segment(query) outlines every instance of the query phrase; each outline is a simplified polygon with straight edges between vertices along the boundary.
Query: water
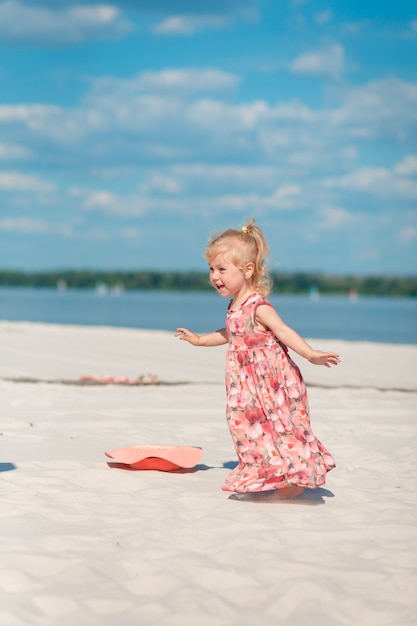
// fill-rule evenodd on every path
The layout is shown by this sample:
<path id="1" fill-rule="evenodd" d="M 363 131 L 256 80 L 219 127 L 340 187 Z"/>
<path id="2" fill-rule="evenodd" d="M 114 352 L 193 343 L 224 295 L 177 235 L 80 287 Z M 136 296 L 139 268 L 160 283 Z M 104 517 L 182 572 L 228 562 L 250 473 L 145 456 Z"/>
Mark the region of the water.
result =
<path id="1" fill-rule="evenodd" d="M 223 327 L 227 302 L 214 293 L 135 291 L 99 293 L 85 290 L 74 290 L 62 291 L 38 288 L 0 288 L 0 320 L 40 322 L 46 323 L 127 327 L 174 331 L 177 326 L 185 326 L 200 333 Z M 283 319 L 306 338 L 329 338 L 358 341 L 417 344 L 417 298 L 360 297 L 355 300 L 340 296 L 322 296 L 313 298 L 299 295 L 273 295 L 269 299 Z"/>

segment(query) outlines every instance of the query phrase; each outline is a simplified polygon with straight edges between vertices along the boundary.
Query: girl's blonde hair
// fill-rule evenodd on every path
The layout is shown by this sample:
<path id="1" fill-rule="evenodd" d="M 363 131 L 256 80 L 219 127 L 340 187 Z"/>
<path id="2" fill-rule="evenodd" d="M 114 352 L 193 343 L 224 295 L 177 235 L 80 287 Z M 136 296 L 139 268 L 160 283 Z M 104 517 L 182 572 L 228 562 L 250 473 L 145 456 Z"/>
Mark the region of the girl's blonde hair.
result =
<path id="1" fill-rule="evenodd" d="M 267 269 L 267 259 L 269 255 L 269 247 L 265 237 L 261 229 L 255 225 L 255 220 L 251 217 L 247 224 L 239 230 L 235 229 L 229 229 L 218 235 L 213 236 L 209 242 L 204 255 L 209 263 L 213 259 L 220 253 L 227 253 L 231 256 L 231 261 L 238 267 L 242 268 L 249 262 L 254 264 L 254 270 L 251 280 L 251 284 L 255 291 L 265 296 L 269 293 L 272 287 L 272 282 Z"/>

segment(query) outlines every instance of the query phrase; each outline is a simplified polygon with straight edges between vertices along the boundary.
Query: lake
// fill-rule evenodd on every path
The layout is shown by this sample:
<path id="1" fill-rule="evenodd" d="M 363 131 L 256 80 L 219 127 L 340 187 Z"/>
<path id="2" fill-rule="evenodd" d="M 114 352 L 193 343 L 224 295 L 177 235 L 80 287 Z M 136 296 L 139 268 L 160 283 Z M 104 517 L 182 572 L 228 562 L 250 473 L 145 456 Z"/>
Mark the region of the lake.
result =
<path id="1" fill-rule="evenodd" d="M 182 292 L 87 290 L 63 290 L 36 288 L 0 288 L 0 320 L 23 321 L 63 324 L 126 327 L 174 331 L 177 326 L 184 326 L 201 333 L 223 327 L 227 302 L 215 293 L 207 292 L 202 293 Z M 329 338 L 358 341 L 417 344 L 417 298 L 363 297 L 352 299 L 345 296 L 326 296 L 282 295 L 272 294 L 269 299 L 285 322 L 306 338 Z"/>

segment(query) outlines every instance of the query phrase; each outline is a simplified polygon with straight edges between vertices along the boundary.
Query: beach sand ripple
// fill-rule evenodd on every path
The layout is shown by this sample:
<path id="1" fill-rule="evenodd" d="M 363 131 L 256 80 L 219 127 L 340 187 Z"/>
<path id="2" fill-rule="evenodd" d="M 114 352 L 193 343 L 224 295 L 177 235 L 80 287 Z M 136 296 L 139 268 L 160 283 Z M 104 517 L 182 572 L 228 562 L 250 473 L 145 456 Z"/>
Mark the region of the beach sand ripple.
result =
<path id="1" fill-rule="evenodd" d="M 417 558 L 416 481 L 417 347 L 339 343 L 343 364 L 332 370 L 303 368 L 310 390 L 313 429 L 335 457 L 337 468 L 329 474 L 327 485 L 291 501 L 276 502 L 267 496 L 240 498 L 219 489 L 236 459 L 224 418 L 223 350 L 200 350 L 181 344 L 168 333 L 119 329 L 68 327 L 1 322 L 2 361 L 0 365 L 1 420 L 0 449 L 1 511 L 0 626 L 109 626 L 119 622 L 127 626 L 257 626 L 261 623 L 332 626 L 410 626 L 415 624 Z M 201 463 L 193 470 L 168 473 L 122 469 L 104 456 L 104 450 L 138 444 L 195 445 L 204 448 Z M 153 371 L 161 381 L 187 384 L 94 387 L 58 384 L 12 382 L 7 378 L 72 379 L 84 375 L 138 376 Z"/>

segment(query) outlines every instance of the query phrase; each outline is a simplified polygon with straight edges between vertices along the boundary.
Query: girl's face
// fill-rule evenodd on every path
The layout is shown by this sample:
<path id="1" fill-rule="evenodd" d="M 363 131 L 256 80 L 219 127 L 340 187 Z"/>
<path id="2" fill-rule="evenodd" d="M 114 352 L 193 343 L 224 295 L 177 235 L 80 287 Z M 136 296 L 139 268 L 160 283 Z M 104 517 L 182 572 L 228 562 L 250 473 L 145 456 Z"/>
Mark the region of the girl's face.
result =
<path id="1" fill-rule="evenodd" d="M 227 297 L 236 296 L 248 287 L 248 282 L 252 273 L 250 270 L 239 268 L 231 261 L 227 253 L 219 253 L 213 258 L 209 264 L 210 274 L 210 283 L 218 292 L 223 297 Z"/>

